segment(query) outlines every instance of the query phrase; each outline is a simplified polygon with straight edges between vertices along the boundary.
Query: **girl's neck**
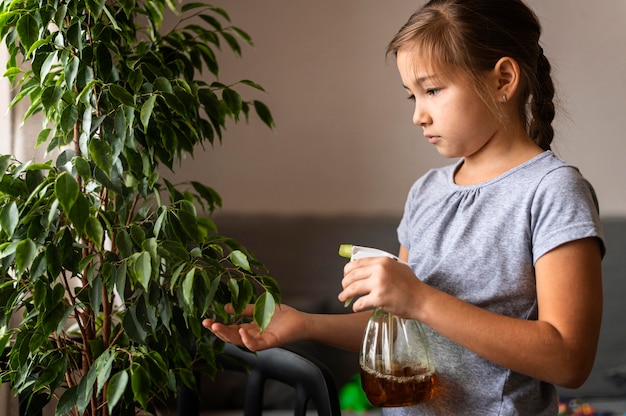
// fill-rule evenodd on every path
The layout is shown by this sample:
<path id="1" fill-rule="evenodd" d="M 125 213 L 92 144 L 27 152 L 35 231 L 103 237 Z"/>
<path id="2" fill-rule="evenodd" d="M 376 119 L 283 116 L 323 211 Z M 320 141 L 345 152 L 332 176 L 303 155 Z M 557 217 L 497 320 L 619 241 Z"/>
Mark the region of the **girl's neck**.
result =
<path id="1" fill-rule="evenodd" d="M 454 182 L 458 185 L 474 185 L 491 180 L 541 154 L 544 151 L 537 145 L 525 134 L 516 140 L 509 140 L 503 145 L 493 144 L 472 155 L 465 157 L 462 164 L 456 172 L 454 178 Z"/>

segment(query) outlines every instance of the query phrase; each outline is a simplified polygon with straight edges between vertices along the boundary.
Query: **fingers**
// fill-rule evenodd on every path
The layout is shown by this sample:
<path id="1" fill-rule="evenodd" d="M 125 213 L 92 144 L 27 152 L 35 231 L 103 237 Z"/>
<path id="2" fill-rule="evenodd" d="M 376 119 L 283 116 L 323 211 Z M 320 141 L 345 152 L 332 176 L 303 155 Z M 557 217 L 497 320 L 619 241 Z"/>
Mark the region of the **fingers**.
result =
<path id="1" fill-rule="evenodd" d="M 361 259 L 347 263 L 344 268 L 344 277 L 342 281 L 343 290 L 338 296 L 339 300 L 344 302 L 353 297 L 360 297 L 352 304 L 352 309 L 356 312 L 371 308 L 380 307 L 384 308 L 401 302 L 408 293 L 402 293 L 418 280 L 407 265 L 390 258 L 382 257 Z"/>
<path id="2" fill-rule="evenodd" d="M 240 346 L 244 346 L 242 338 L 239 332 L 242 325 L 232 324 L 234 325 L 226 325 L 215 321 L 215 320 L 209 318 L 202 321 L 202 325 L 223 341 L 229 343 L 235 344 Z M 247 306 L 241 314 L 241 316 L 249 317 L 253 316 L 254 306 L 253 304 Z M 234 314 L 235 312 L 232 304 L 225 304 L 225 311 L 230 314 Z"/>
<path id="3" fill-rule="evenodd" d="M 253 322 L 249 323 L 235 324 L 226 325 L 209 318 L 202 320 L 202 325 L 224 342 L 233 344 L 247 348 L 252 351 L 257 351 L 271 347 L 274 339 L 265 332 L 261 333 L 260 329 L 257 324 Z M 254 304 L 247 306 L 240 316 L 253 316 Z M 233 314 L 234 310 L 231 304 L 225 306 L 225 312 Z"/>
<path id="4" fill-rule="evenodd" d="M 225 325 L 221 323 L 216 322 L 210 319 L 205 319 L 202 323 L 204 327 L 211 331 L 212 333 L 220 339 L 225 342 L 234 344 L 240 346 L 244 346 L 243 342 L 239 333 L 239 325 Z"/>
<path id="5" fill-rule="evenodd" d="M 372 258 L 366 258 L 352 261 L 347 263 L 344 267 L 344 278 L 342 281 L 344 288 L 348 285 L 357 280 L 366 279 L 375 274 L 386 273 L 390 271 L 400 263 L 393 259 L 385 257 L 374 257 Z"/>
<path id="6" fill-rule="evenodd" d="M 398 263 L 394 260 L 386 258 L 365 258 L 347 263 L 344 268 L 344 276 L 341 283 L 342 283 L 343 290 L 338 297 L 340 301 L 347 302 L 347 300 L 358 296 L 363 296 L 368 294 L 380 284 L 381 276 L 387 273 L 386 269 L 389 262 Z"/>

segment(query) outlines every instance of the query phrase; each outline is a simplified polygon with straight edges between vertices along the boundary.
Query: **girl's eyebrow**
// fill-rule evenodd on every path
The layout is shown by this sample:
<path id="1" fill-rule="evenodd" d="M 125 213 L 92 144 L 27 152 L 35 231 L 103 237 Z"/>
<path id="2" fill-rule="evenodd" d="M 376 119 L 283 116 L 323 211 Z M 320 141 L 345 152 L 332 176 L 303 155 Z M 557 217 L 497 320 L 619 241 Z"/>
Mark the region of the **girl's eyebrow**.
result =
<path id="1" fill-rule="evenodd" d="M 438 78 L 437 76 L 433 75 L 429 75 L 421 77 L 420 77 L 415 80 L 415 84 L 423 88 L 423 84 L 429 81 L 437 80 Z M 403 87 L 408 90 L 411 90 L 408 86 L 403 83 Z"/>
<path id="2" fill-rule="evenodd" d="M 420 85 L 428 81 L 432 81 L 438 79 L 438 77 L 434 75 L 429 75 L 421 77 L 420 77 L 416 79 L 416 83 Z"/>

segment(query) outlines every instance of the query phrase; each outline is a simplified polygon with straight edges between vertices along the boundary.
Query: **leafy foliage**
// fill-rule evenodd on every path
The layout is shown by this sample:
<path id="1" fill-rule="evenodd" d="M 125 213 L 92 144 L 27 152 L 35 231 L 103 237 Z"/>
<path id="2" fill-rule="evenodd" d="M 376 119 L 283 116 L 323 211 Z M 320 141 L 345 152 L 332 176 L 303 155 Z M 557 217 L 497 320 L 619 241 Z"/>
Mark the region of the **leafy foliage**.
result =
<path id="1" fill-rule="evenodd" d="M 237 87 L 262 90 L 259 85 L 247 79 L 230 86 L 218 81 L 219 67 L 216 51 L 225 47 L 239 56 L 242 44 L 252 44 L 249 34 L 231 24 L 226 10 L 201 3 L 186 3 L 180 7 L 174 0 L 52 0 L 2 0 L 0 4 L 0 36 L 7 45 L 10 57 L 5 74 L 17 87 L 12 106 L 24 98 L 31 100 L 25 118 L 40 112 L 44 120 L 37 144 L 59 152 L 55 160 L 23 163 L 6 154 L 0 158 L 0 348 L 8 351 L 7 362 L 2 362 L 0 381 L 10 383 L 15 393 L 29 393 L 29 411 L 36 411 L 58 394 L 57 415 L 134 414 L 136 408 L 153 411 L 158 399 L 175 394 L 181 382 L 194 388 L 193 370 L 216 373 L 215 357 L 223 346 L 200 326 L 205 316 L 228 320 L 224 305 L 232 302 L 237 316 L 250 303 L 256 302 L 254 318 L 264 329 L 281 297 L 278 286 L 249 251 L 233 239 L 220 235 L 209 215 L 222 204 L 219 196 L 211 187 L 192 181 L 184 190 L 159 177 L 160 166 L 172 169 L 184 153 L 193 154 L 196 147 L 221 141 L 228 120 L 239 122 L 253 111 L 269 128 L 274 126 L 268 106 L 257 100 L 244 101 Z M 166 12 L 178 15 L 178 24 L 164 34 L 160 33 Z M 206 71 L 216 80 L 208 84 L 197 76 Z M 21 320 L 15 329 L 8 324 L 18 310 Z"/>

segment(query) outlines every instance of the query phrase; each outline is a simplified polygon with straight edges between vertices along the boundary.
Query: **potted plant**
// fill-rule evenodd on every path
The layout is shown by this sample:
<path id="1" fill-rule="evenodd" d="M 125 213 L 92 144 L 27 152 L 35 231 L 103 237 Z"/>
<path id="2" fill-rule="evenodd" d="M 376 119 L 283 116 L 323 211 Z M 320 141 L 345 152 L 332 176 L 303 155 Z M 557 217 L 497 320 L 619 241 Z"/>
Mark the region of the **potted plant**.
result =
<path id="1" fill-rule="evenodd" d="M 56 155 L 53 161 L 23 163 L 6 154 L 0 157 L 0 351 L 4 351 L 0 379 L 10 383 L 14 393 L 26 398 L 22 406 L 34 413 L 56 397 L 56 415 L 134 415 L 137 409 L 152 412 L 162 398 L 175 395 L 181 383 L 195 387 L 194 371 L 201 370 L 213 375 L 222 345 L 200 326 L 205 315 L 228 319 L 223 306 L 230 301 L 238 314 L 249 303 L 255 303 L 254 319 L 264 329 L 280 299 L 279 288 L 260 262 L 236 240 L 220 235 L 210 216 L 222 203 L 215 190 L 197 181 L 177 186 L 159 177 L 159 167 L 174 169 L 183 154 L 193 154 L 196 147 L 220 142 L 227 122 L 246 120 L 253 111 L 270 129 L 274 124 L 269 109 L 258 100 L 244 101 L 238 88 L 263 89 L 249 79 L 228 85 L 218 81 L 219 66 L 216 51 L 225 47 L 239 56 L 242 44 L 251 44 L 249 34 L 231 24 L 226 10 L 201 3 L 178 4 L 176 0 L 54 0 L 1 0 L 0 36 L 7 45 L 10 56 L 5 75 L 17 87 L 14 102 L 30 99 L 25 118 L 40 112 L 44 122 L 36 143 Z M 176 16 L 177 25 L 163 33 L 159 31 L 168 12 Z M 18 325 L 10 326 L 11 316 L 18 319 Z"/>

